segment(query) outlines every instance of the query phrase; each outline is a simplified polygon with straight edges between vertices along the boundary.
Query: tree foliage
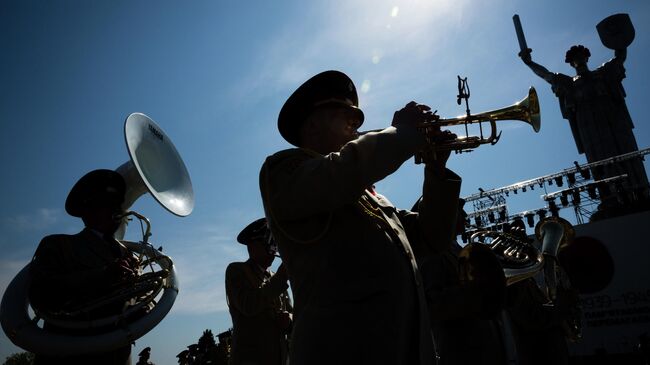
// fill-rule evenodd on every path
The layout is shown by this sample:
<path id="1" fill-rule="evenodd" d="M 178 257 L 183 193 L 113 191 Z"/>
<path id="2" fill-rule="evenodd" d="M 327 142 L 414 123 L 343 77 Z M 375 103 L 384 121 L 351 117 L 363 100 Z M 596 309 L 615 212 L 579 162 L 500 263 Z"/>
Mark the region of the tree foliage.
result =
<path id="1" fill-rule="evenodd" d="M 3 365 L 32 365 L 34 362 L 34 354 L 29 352 L 24 352 L 20 353 L 15 353 L 7 357 Z"/>

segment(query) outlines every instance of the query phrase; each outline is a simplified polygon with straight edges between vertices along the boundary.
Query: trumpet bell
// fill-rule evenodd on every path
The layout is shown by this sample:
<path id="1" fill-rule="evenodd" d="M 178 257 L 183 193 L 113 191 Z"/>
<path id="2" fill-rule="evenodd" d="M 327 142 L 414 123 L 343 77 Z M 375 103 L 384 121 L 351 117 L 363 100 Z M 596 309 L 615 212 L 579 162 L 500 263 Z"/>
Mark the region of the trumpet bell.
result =
<path id="1" fill-rule="evenodd" d="M 517 104 L 517 106 L 521 106 L 524 111 L 526 115 L 524 121 L 528 122 L 533 128 L 535 132 L 539 132 L 541 128 L 541 119 L 539 101 L 535 88 L 531 86 L 529 90 L 528 96 Z"/>
<path id="2" fill-rule="evenodd" d="M 539 132 L 541 128 L 541 118 L 539 100 L 535 88 L 531 86 L 528 91 L 528 95 L 520 101 L 510 106 L 503 108 L 479 113 L 475 115 L 471 115 L 468 121 L 468 117 L 461 117 L 449 120 L 455 122 L 452 124 L 463 124 L 464 122 L 473 123 L 471 122 L 486 121 L 516 120 L 525 122 L 531 126 L 535 132 Z M 445 120 L 441 120 L 440 123 L 445 124 Z"/>

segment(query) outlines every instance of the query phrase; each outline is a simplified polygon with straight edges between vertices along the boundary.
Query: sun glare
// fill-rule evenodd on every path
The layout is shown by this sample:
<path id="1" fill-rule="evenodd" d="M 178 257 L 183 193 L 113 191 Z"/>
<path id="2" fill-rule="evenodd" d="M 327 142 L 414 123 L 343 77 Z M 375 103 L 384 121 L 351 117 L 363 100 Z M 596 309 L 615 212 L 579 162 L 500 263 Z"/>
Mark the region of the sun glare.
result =
<path id="1" fill-rule="evenodd" d="M 363 81 L 360 89 L 362 93 L 367 93 L 370 89 L 370 84 L 371 84 L 370 80 L 367 79 Z"/>

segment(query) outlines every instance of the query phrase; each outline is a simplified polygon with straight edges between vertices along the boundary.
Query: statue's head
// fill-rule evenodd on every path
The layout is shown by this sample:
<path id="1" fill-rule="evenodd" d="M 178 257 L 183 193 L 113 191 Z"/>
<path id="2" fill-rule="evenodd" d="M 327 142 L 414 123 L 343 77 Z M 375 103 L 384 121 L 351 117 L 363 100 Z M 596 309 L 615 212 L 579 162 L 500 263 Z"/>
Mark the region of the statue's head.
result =
<path id="1" fill-rule="evenodd" d="M 565 62 L 570 64 L 573 67 L 577 69 L 579 66 L 584 65 L 586 66 L 588 60 L 591 55 L 589 49 L 581 45 L 573 45 L 566 53 L 565 58 Z"/>

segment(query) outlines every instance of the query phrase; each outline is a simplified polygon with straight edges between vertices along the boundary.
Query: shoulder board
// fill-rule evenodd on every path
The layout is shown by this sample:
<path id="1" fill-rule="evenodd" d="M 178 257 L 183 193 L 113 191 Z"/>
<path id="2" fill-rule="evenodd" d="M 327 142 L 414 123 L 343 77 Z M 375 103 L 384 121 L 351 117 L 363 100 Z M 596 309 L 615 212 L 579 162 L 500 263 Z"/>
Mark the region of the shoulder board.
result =
<path id="1" fill-rule="evenodd" d="M 301 164 L 305 161 L 321 155 L 310 150 L 299 148 L 293 148 L 278 152 L 268 157 L 265 162 L 265 168 L 271 169 L 271 170 L 279 167 L 283 170 L 291 173 Z"/>

